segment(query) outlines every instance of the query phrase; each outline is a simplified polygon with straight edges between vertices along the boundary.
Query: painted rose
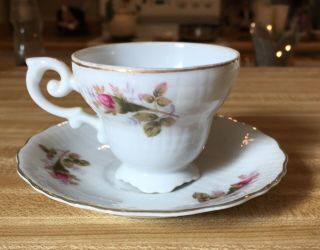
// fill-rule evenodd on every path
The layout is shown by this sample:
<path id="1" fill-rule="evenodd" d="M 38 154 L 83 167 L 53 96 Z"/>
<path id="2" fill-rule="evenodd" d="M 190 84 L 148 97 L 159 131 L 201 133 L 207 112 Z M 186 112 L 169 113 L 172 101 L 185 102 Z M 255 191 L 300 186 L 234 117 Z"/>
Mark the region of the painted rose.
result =
<path id="1" fill-rule="evenodd" d="M 236 183 L 230 186 L 233 188 L 236 188 L 237 189 L 241 188 L 246 185 L 250 183 L 252 181 L 248 179 L 243 181 L 242 181 L 238 183 Z"/>
<path id="2" fill-rule="evenodd" d="M 243 180 L 239 182 L 232 185 L 230 185 L 234 188 L 241 188 L 246 185 L 253 181 L 255 179 L 259 176 L 259 173 L 254 172 L 249 175 L 247 176 L 243 175 L 238 177 Z"/>
<path id="3" fill-rule="evenodd" d="M 59 172 L 55 172 L 54 175 L 56 178 L 62 180 L 64 182 L 68 182 L 69 180 L 69 175 L 67 173 Z"/>
<path id="4" fill-rule="evenodd" d="M 134 95 L 134 90 L 130 88 L 128 84 L 126 90 L 121 90 L 116 86 L 110 83 L 109 86 L 112 92 L 105 93 L 105 86 L 99 86 L 97 85 L 93 86 L 93 90 L 87 90 L 94 99 L 92 104 L 99 108 L 105 113 L 115 115 L 132 113 L 131 117 L 134 119 L 134 124 L 141 125 L 146 136 L 153 137 L 159 134 L 162 129 L 166 129 L 174 125 L 179 117 L 175 112 L 174 105 L 170 99 L 165 96 L 167 89 L 167 83 L 161 83 L 156 85 L 152 93 L 146 93 Z M 131 118 L 129 122 L 133 122 Z"/>
<path id="5" fill-rule="evenodd" d="M 46 164 L 45 167 L 53 178 L 60 180 L 62 183 L 67 184 L 77 185 L 80 181 L 75 174 L 74 176 L 70 170 L 71 169 L 76 170 L 77 168 L 90 165 L 88 161 L 81 159 L 80 155 L 76 153 L 68 151 L 46 147 L 45 145 L 39 144 L 39 146 L 46 154 L 46 160 L 44 160 Z M 48 153 L 52 153 L 54 157 L 53 157 Z"/>
<path id="6" fill-rule="evenodd" d="M 230 185 L 229 189 L 227 192 L 221 191 L 212 192 L 211 194 L 206 193 L 196 192 L 193 194 L 193 198 L 198 200 L 198 202 L 205 202 L 225 196 L 229 195 L 239 190 L 249 184 L 259 176 L 259 172 L 255 171 L 247 175 L 241 175 L 238 177 L 241 181 L 238 182 Z"/>
<path id="7" fill-rule="evenodd" d="M 104 93 L 100 93 L 102 94 L 98 94 L 97 97 L 100 103 L 106 107 L 110 109 L 114 109 L 115 107 L 115 103 L 113 99 L 112 100 L 112 96 Z"/>

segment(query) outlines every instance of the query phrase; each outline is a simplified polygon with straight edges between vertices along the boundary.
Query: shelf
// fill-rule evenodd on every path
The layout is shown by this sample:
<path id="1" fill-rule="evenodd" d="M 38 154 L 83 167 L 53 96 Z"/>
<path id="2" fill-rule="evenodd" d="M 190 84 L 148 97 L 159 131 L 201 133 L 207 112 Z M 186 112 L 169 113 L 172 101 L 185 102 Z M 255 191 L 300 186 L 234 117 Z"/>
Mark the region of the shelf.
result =
<path id="1" fill-rule="evenodd" d="M 64 49 L 71 50 L 77 50 L 86 47 L 90 46 L 92 44 L 102 44 L 103 42 L 102 40 L 96 37 L 91 36 L 77 37 L 56 37 L 53 36 L 49 37 L 45 37 L 44 42 L 46 48 L 56 50 Z M 253 48 L 251 41 L 234 41 L 220 40 L 215 43 L 231 47 L 243 53 L 253 53 Z M 298 53 L 320 53 L 320 41 L 316 41 L 314 42 L 301 42 L 296 45 L 295 51 Z M 13 44 L 11 37 L 6 37 L 0 41 L 0 49 L 12 49 Z"/>

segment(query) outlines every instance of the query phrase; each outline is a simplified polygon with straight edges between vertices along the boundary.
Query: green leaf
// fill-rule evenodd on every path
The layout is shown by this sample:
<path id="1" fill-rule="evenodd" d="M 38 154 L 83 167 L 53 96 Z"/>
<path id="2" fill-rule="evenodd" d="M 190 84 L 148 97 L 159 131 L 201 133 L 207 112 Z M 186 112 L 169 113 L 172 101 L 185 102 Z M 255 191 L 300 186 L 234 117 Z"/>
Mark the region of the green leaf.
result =
<path id="1" fill-rule="evenodd" d="M 175 124 L 176 120 L 174 118 L 170 117 L 166 117 L 161 119 L 160 120 L 160 124 L 163 126 L 169 127 Z"/>
<path id="2" fill-rule="evenodd" d="M 144 94 L 142 97 L 143 100 L 148 103 L 152 103 L 156 100 L 155 99 L 152 95 Z"/>
<path id="3" fill-rule="evenodd" d="M 136 112 L 144 110 L 148 110 L 149 109 L 145 107 L 140 105 L 127 102 L 123 107 L 124 110 L 128 112 Z"/>
<path id="4" fill-rule="evenodd" d="M 133 115 L 138 121 L 143 122 L 149 122 L 157 119 L 158 117 L 157 115 L 153 113 L 143 112 L 139 112 Z"/>
<path id="5" fill-rule="evenodd" d="M 147 108 L 143 106 L 137 104 L 131 103 L 121 98 L 114 96 L 112 96 L 113 99 L 116 103 L 116 109 L 118 112 L 116 113 L 124 114 L 130 112 L 137 112 L 143 110 L 147 110 Z"/>
<path id="6" fill-rule="evenodd" d="M 79 165 L 80 165 L 80 160 L 78 159 L 74 159 L 72 160 L 74 164 Z"/>
<path id="7" fill-rule="evenodd" d="M 155 97 L 159 97 L 163 95 L 166 92 L 167 88 L 167 83 L 162 83 L 158 85 L 157 85 L 153 93 L 153 94 Z"/>
<path id="8" fill-rule="evenodd" d="M 79 155 L 75 153 L 70 153 L 68 154 L 69 158 L 74 160 L 75 159 L 79 159 Z"/>
<path id="9" fill-rule="evenodd" d="M 79 163 L 79 165 L 83 166 L 87 166 L 91 164 L 87 161 L 85 160 L 80 160 Z"/>
<path id="10" fill-rule="evenodd" d="M 193 198 L 198 200 L 198 202 L 205 202 L 210 200 L 211 199 L 210 195 L 206 194 L 208 193 L 195 192 L 192 197 L 193 197 Z"/>
<path id="11" fill-rule="evenodd" d="M 145 134 L 149 137 L 153 137 L 157 135 L 161 132 L 161 126 L 159 122 L 155 121 L 151 121 L 151 122 L 146 123 L 143 128 L 144 128 L 144 130 Z"/>
<path id="12" fill-rule="evenodd" d="M 228 195 L 233 193 L 240 189 L 242 189 L 237 187 L 231 186 L 228 191 L 227 194 Z"/>
<path id="13" fill-rule="evenodd" d="M 69 171 L 65 168 L 64 163 L 61 162 L 62 159 L 60 158 L 61 159 L 57 160 L 53 166 L 53 171 L 59 171 L 67 173 L 69 173 Z"/>
<path id="14" fill-rule="evenodd" d="M 51 148 L 48 153 L 53 154 L 51 155 L 55 155 L 57 153 L 55 149 Z"/>
<path id="15" fill-rule="evenodd" d="M 75 162 L 71 159 L 70 158 L 66 158 L 64 159 L 63 160 L 63 166 L 66 167 L 72 167 L 73 166 Z"/>
<path id="16" fill-rule="evenodd" d="M 39 144 L 39 146 L 43 151 L 47 153 L 47 156 L 54 157 L 56 154 L 57 153 L 55 149 L 53 148 L 49 149 L 43 145 L 41 144 Z"/>
<path id="17" fill-rule="evenodd" d="M 157 104 L 160 106 L 164 107 L 172 103 L 173 102 L 169 99 L 165 97 L 164 97 L 160 96 L 162 97 L 157 98 Z"/>
<path id="18" fill-rule="evenodd" d="M 45 152 L 48 153 L 49 152 L 49 148 L 48 150 L 44 145 L 40 144 L 38 144 L 41 149 Z"/>

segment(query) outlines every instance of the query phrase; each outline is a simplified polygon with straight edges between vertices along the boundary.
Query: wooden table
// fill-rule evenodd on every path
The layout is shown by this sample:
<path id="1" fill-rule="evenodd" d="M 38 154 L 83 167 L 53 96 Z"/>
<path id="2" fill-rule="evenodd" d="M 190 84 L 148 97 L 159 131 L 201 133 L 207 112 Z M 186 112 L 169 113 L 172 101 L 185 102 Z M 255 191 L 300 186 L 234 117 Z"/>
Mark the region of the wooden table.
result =
<path id="1" fill-rule="evenodd" d="M 222 114 L 233 116 L 242 121 L 250 123 L 278 140 L 289 156 L 288 173 L 279 185 L 266 194 L 237 207 L 221 211 L 186 217 L 166 219 L 133 219 L 108 215 L 75 208 L 51 200 L 36 192 L 17 176 L 16 169 L 15 153 L 27 138 L 47 127 L 53 125 L 61 120 L 42 111 L 30 99 L 25 88 L 25 69 L 16 69 L 0 72 L 0 245 L 0 249 L 176 249 L 320 249 L 320 68 L 242 68 L 237 84 L 228 100 L 219 111 Z M 59 100 L 58 103 L 68 106 L 75 104 L 84 104 L 80 97 L 74 94 L 74 98 Z"/>

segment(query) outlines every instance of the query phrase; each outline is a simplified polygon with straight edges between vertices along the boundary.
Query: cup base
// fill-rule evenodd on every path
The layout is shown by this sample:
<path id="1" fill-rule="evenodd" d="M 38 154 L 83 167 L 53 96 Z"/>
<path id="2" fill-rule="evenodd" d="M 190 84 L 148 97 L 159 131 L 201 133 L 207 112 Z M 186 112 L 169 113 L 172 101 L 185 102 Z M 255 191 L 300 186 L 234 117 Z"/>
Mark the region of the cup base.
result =
<path id="1" fill-rule="evenodd" d="M 174 172 L 156 173 L 147 173 L 135 170 L 134 168 L 127 164 L 121 164 L 119 168 L 116 170 L 115 177 L 117 179 L 128 183 L 137 188 L 141 191 L 145 193 L 168 193 L 172 191 L 177 187 L 185 183 L 198 179 L 200 176 L 199 170 L 195 164 L 191 163 L 185 167 Z"/>

